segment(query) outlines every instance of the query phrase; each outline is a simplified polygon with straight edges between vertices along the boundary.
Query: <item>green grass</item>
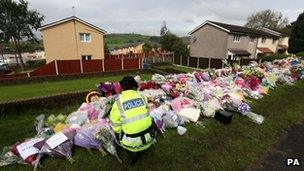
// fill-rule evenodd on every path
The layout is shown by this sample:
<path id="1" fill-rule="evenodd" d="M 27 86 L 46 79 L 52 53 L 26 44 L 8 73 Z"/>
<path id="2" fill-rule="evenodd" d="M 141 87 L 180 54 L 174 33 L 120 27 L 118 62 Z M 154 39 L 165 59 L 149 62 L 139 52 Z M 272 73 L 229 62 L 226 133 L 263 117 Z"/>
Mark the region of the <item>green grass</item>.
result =
<path id="1" fill-rule="evenodd" d="M 171 67 L 171 68 L 179 70 L 187 73 L 190 72 L 191 73 L 200 69 L 195 68 L 187 67 L 179 65 L 174 65 L 172 66 Z"/>
<path id="2" fill-rule="evenodd" d="M 102 81 L 120 81 L 125 74 L 122 74 L 122 75 L 112 76 L 103 76 L 95 77 L 97 76 L 91 77 L 72 80 L 56 81 L 55 81 L 36 83 L 16 85 L 2 86 L 0 86 L 0 91 L 1 95 L 0 98 L 0 102 L 3 102 L 11 100 L 21 99 L 25 99 L 42 96 L 48 95 L 52 95 L 61 93 L 77 91 L 84 90 L 93 90 L 97 87 L 95 85 L 100 83 Z M 151 74 L 142 74 L 141 77 L 146 80 L 151 78 Z"/>
<path id="3" fill-rule="evenodd" d="M 251 101 L 253 111 L 265 117 L 265 122 L 260 125 L 251 122 L 249 118 L 235 114 L 231 125 L 224 125 L 213 119 L 203 118 L 202 120 L 205 127 L 200 126 L 190 123 L 185 126 L 188 130 L 186 134 L 182 136 L 178 135 L 175 129 L 168 129 L 163 136 L 158 136 L 156 145 L 146 152 L 135 165 L 119 164 L 114 157 L 109 155 L 104 158 L 96 149 L 91 155 L 87 150 L 78 147 L 74 149 L 73 158 L 77 161 L 71 164 L 66 160 L 45 156 L 42 163 L 46 170 L 123 170 L 127 169 L 134 170 L 171 170 L 175 169 L 182 170 L 243 170 L 245 169 L 275 145 L 277 139 L 287 127 L 304 117 L 304 107 L 303 103 L 304 95 L 304 81 L 300 81 L 295 86 L 283 86 L 271 91 L 269 95 L 258 101 Z M 79 104 L 75 104 L 62 109 L 44 110 L 44 111 L 32 109 L 19 114 L 5 117 L 0 120 L 0 148 L 7 145 L 11 145 L 21 139 L 34 136 L 35 132 L 33 124 L 35 116 L 41 113 L 49 114 L 56 113 L 62 113 L 67 114 L 78 108 Z M 31 170 L 32 168 L 28 166 L 18 165 L 11 165 L 0 169 L 7 170 Z M 124 151 L 121 155 L 123 160 L 127 160 L 127 156 Z"/>
<path id="4" fill-rule="evenodd" d="M 137 34 L 110 34 L 105 36 L 105 41 L 108 47 L 108 48 L 112 49 L 113 48 L 121 47 L 133 44 L 140 43 L 146 43 L 151 42 L 151 39 L 149 39 L 153 36 L 149 36 Z"/>
<path id="5" fill-rule="evenodd" d="M 304 51 L 303 51 L 296 53 L 296 56 L 303 57 L 304 57 Z"/>
<path id="6" fill-rule="evenodd" d="M 179 71 L 183 73 L 191 73 L 200 69 L 195 68 L 187 67 L 179 65 L 162 65 L 160 66 L 153 66 L 157 68 L 165 71 L 166 67 L 167 69 L 171 69 Z"/>

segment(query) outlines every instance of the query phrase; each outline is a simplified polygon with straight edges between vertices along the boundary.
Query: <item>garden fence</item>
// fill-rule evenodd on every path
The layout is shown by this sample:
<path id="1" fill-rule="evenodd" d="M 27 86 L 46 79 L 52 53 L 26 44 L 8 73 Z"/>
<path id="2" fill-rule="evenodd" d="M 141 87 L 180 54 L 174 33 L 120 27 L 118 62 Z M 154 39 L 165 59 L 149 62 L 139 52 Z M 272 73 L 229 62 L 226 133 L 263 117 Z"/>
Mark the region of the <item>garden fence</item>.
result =
<path id="1" fill-rule="evenodd" d="M 105 56 L 105 59 L 91 60 L 81 60 L 83 59 L 75 60 L 55 60 L 31 72 L 19 74 L 9 75 L 1 75 L 0 78 L 4 79 L 11 78 L 33 77 L 40 76 L 68 75 L 77 74 L 82 74 L 104 72 L 115 71 L 132 70 L 143 69 L 144 62 L 149 61 L 153 63 L 164 62 L 171 62 L 174 55 L 173 53 L 144 53 L 140 54 L 116 55 Z"/>
<path id="2" fill-rule="evenodd" d="M 222 59 L 212 58 L 196 57 L 192 57 L 188 56 L 189 57 L 181 56 L 174 56 L 173 59 L 173 63 L 179 65 L 195 68 L 205 69 L 210 68 L 212 68 L 219 69 L 224 67 L 224 63 L 223 63 Z M 254 60 L 255 59 L 250 59 L 242 58 L 238 61 L 235 61 L 241 65 L 245 65 L 249 64 L 249 62 Z"/>

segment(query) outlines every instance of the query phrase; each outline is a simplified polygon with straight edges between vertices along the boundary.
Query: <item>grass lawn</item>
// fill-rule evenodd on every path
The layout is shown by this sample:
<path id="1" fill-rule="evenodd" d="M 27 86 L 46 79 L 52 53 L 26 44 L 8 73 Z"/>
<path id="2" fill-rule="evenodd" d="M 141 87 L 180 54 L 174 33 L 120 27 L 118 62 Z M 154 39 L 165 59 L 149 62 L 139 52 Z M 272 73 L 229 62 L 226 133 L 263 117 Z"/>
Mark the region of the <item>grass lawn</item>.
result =
<path id="1" fill-rule="evenodd" d="M 258 101 L 251 101 L 253 111 L 264 116 L 265 120 L 263 124 L 259 125 L 252 122 L 248 118 L 235 113 L 232 124 L 226 126 L 213 119 L 202 118 L 205 127 L 200 126 L 190 123 L 185 126 L 188 130 L 185 135 L 180 136 L 175 129 L 168 129 L 163 136 L 159 135 L 157 139 L 157 144 L 143 155 L 135 165 L 119 164 L 113 156 L 109 156 L 104 157 L 96 150 L 91 154 L 86 150 L 82 148 L 74 148 L 73 158 L 77 161 L 71 164 L 65 159 L 52 158 L 47 156 L 43 159 L 42 164 L 46 170 L 120 170 L 128 169 L 135 170 L 163 170 L 167 169 L 190 170 L 198 169 L 207 170 L 244 170 L 275 144 L 278 136 L 290 125 L 304 117 L 304 107 L 303 103 L 304 95 L 304 81 L 300 81 L 295 86 L 282 86 L 270 92 L 270 95 L 265 97 Z M 19 114 L 8 116 L 0 120 L 0 148 L 7 145 L 11 145 L 17 141 L 35 135 L 35 130 L 33 125 L 35 117 L 41 113 L 49 114 L 61 112 L 67 114 L 78 108 L 80 104 L 76 104 L 60 109 L 46 110 L 44 111 L 32 109 Z M 30 166 L 15 165 L 0 168 L 6 170 L 32 170 Z M 126 155 L 123 151 L 121 158 L 126 161 Z M 285 159 L 282 159 L 282 165 L 283 163 Z"/>
<path id="2" fill-rule="evenodd" d="M 95 77 L 97 76 L 78 79 L 71 80 L 57 81 L 43 82 L 39 83 L 23 84 L 18 85 L 0 86 L 0 102 L 4 102 L 6 101 L 20 99 L 24 99 L 48 95 L 52 95 L 66 92 L 70 92 L 84 90 L 93 90 L 97 87 L 95 85 L 102 81 L 117 81 L 121 80 L 124 75 L 117 75 L 115 76 L 103 76 Z M 146 80 L 151 78 L 151 74 L 142 74 L 141 76 L 143 80 Z"/>
<path id="3" fill-rule="evenodd" d="M 165 70 L 166 68 L 180 71 L 184 73 L 191 73 L 200 69 L 195 68 L 187 67 L 179 65 L 164 65 L 162 66 L 153 66 L 155 67 L 162 70 Z"/>
<path id="4" fill-rule="evenodd" d="M 188 67 L 183 66 L 179 65 L 173 65 L 169 67 L 171 67 L 171 68 L 179 70 L 183 72 L 187 72 L 186 73 L 190 72 L 191 73 L 195 71 L 200 70 L 200 69 Z"/>

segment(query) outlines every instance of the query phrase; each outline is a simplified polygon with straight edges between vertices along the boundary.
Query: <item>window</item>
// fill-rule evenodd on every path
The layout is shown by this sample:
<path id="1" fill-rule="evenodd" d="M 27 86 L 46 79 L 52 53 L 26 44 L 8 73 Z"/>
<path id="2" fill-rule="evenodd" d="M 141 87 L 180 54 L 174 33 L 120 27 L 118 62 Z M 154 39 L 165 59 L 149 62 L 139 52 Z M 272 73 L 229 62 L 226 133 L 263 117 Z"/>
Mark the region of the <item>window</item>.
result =
<path id="1" fill-rule="evenodd" d="M 274 38 L 272 41 L 272 44 L 275 44 L 276 42 L 276 40 Z"/>
<path id="2" fill-rule="evenodd" d="M 91 60 L 91 57 L 93 56 L 89 55 L 82 55 L 82 60 Z"/>
<path id="3" fill-rule="evenodd" d="M 265 43 L 266 42 L 266 38 L 262 38 L 262 41 L 260 42 Z"/>
<path id="4" fill-rule="evenodd" d="M 249 42 L 252 42 L 250 43 L 254 42 L 255 38 L 250 36 L 249 38 Z"/>
<path id="5" fill-rule="evenodd" d="M 80 41 L 83 42 L 91 42 L 91 34 L 87 33 L 80 33 Z"/>
<path id="6" fill-rule="evenodd" d="M 239 35 L 234 35 L 233 40 L 235 42 L 240 42 L 241 36 Z"/>

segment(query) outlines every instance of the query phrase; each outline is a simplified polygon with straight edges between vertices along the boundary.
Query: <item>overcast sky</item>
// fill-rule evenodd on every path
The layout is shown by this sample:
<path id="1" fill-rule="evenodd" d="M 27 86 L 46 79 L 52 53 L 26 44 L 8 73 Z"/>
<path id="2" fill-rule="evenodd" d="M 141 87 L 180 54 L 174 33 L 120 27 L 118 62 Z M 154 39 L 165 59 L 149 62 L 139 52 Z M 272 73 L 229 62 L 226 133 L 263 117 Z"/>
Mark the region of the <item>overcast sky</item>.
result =
<path id="1" fill-rule="evenodd" d="M 45 16 L 44 24 L 73 15 L 72 5 L 75 9 L 76 16 L 104 29 L 109 33 L 137 33 L 149 35 L 159 35 L 159 31 L 163 21 L 165 20 L 170 31 L 181 36 L 185 35 L 194 28 L 206 20 L 212 20 L 234 24 L 245 25 L 248 15 L 264 9 L 269 9 L 282 12 L 284 16 L 288 17 L 290 21 L 294 21 L 300 13 L 304 11 L 304 0 L 216 0 L 28 0 L 31 9 L 36 9 Z"/>

